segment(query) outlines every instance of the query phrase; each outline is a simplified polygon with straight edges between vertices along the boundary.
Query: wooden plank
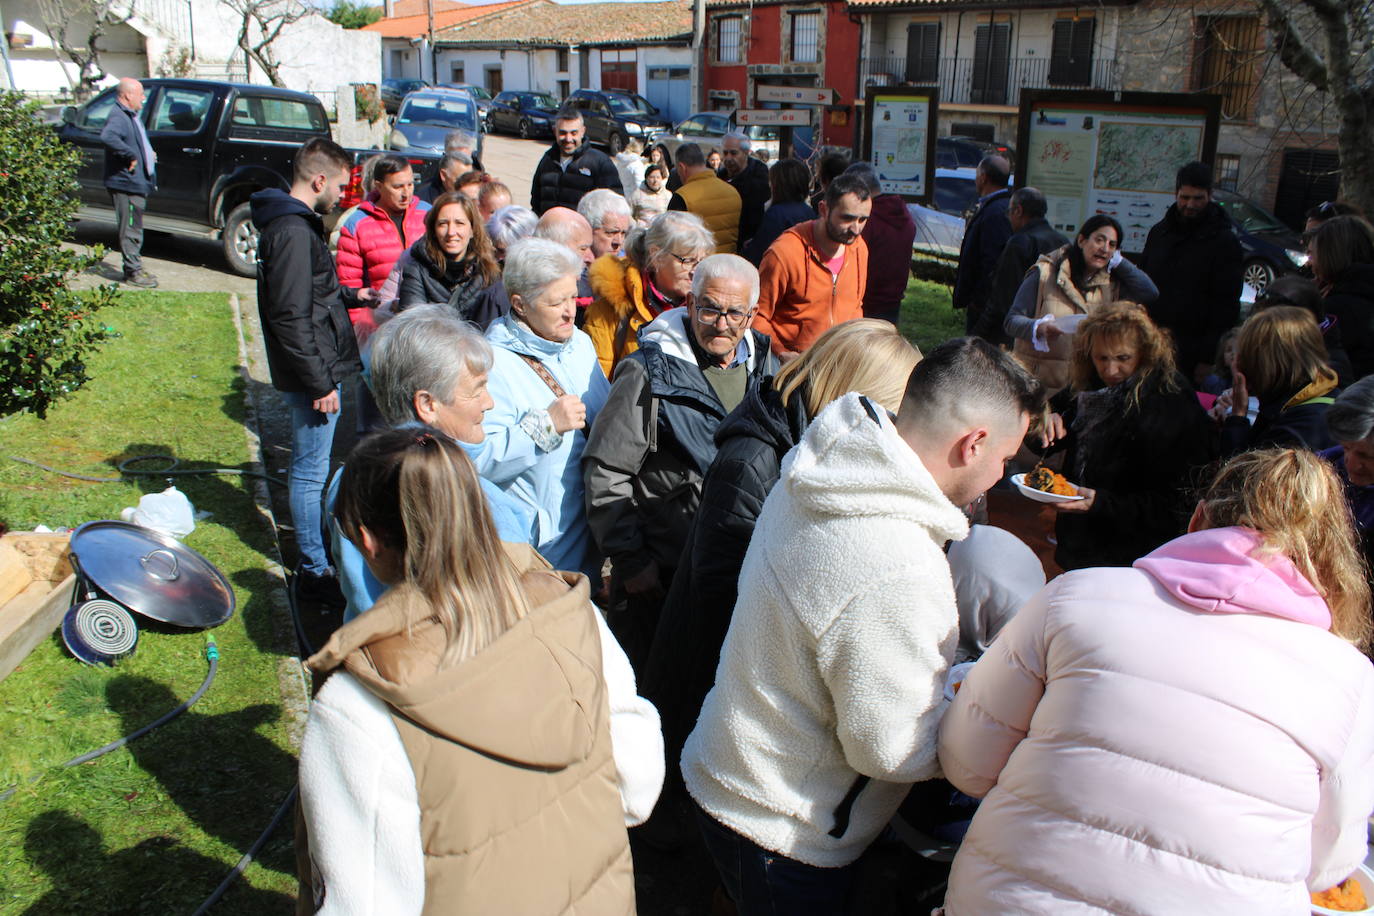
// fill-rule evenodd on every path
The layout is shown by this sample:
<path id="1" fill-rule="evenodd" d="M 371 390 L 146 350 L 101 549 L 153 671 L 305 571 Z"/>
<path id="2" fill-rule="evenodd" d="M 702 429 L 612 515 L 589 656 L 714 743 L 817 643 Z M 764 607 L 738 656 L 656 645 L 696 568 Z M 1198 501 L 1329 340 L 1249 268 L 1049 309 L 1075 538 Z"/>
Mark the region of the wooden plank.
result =
<path id="1" fill-rule="evenodd" d="M 30 586 L 34 578 L 24 558 L 7 538 L 0 538 L 0 607 Z"/>
<path id="2" fill-rule="evenodd" d="M 63 617 L 72 604 L 76 576 L 69 575 L 55 587 L 51 581 L 41 580 L 32 584 L 19 595 L 0 607 L 0 681 L 9 675 L 44 638 L 60 625 Z"/>

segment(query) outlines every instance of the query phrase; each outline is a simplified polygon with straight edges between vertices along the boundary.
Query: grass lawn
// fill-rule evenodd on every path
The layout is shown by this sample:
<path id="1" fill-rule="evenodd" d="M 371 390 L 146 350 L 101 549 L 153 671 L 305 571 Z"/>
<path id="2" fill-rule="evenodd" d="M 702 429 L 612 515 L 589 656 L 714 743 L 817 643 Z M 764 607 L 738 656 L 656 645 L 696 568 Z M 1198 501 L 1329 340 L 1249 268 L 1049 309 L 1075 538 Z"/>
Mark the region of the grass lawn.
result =
<path id="1" fill-rule="evenodd" d="M 230 578 L 239 601 L 234 618 L 214 631 L 221 653 L 218 677 L 198 705 L 148 736 L 90 763 L 64 771 L 53 766 L 135 730 L 192 695 L 207 671 L 202 634 L 142 627 L 137 653 L 114 668 L 89 668 L 70 658 L 57 635 L 45 641 L 0 686 L 0 789 L 22 782 L 12 799 L 0 803 L 0 913 L 190 913 L 209 895 L 265 826 L 295 780 L 295 763 L 282 706 L 276 666 L 291 645 L 274 624 L 268 536 L 242 477 L 177 477 L 177 485 L 198 509 L 214 513 L 185 540 Z M 0 420 L 0 515 L 14 530 L 77 525 L 87 520 L 114 518 L 143 494 L 167 486 L 161 477 L 118 483 L 90 483 L 59 477 L 8 460 L 11 454 L 82 474 L 113 476 L 118 461 L 137 454 L 172 453 L 187 467 L 249 467 L 237 341 L 225 294 L 127 293 L 104 320 L 123 334 L 90 362 L 94 381 L 42 421 L 26 415 Z M 295 896 L 290 818 L 215 911 L 226 913 L 287 913 Z"/>
<path id="2" fill-rule="evenodd" d="M 943 341 L 964 335 L 964 314 L 952 308 L 952 292 L 949 286 L 928 280 L 914 278 L 909 281 L 902 304 L 899 330 L 924 353 Z"/>

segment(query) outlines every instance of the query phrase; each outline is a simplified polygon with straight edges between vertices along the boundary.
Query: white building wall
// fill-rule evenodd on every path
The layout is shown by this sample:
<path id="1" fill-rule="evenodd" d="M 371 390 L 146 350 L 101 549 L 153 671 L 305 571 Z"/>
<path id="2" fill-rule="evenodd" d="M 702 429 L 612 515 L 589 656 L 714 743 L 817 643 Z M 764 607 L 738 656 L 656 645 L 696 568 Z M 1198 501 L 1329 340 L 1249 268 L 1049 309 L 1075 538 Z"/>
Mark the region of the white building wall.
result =
<path id="1" fill-rule="evenodd" d="M 57 52 L 37 5 L 29 0 L 8 0 L 3 5 L 3 40 L 10 35 L 27 37 L 31 42 L 25 47 L 11 47 L 7 49 L 14 81 L 13 89 L 29 93 L 57 93 L 69 90 L 78 78 L 77 68 Z M 110 76 L 106 83 L 113 83 L 117 77 L 128 76 L 140 77 L 149 75 L 149 65 L 142 36 L 133 28 L 123 25 L 111 28 L 101 40 L 101 65 Z M 69 33 L 72 37 L 81 36 L 82 43 L 89 29 L 89 17 L 73 19 Z M 0 70 L 0 86 L 9 82 Z"/>
<path id="2" fill-rule="evenodd" d="M 379 83 L 381 79 L 381 36 L 372 32 L 344 29 L 319 15 L 309 15 L 284 31 L 273 47 L 277 60 L 282 62 L 280 75 L 287 88 L 299 90 L 331 90 L 352 83 Z"/>

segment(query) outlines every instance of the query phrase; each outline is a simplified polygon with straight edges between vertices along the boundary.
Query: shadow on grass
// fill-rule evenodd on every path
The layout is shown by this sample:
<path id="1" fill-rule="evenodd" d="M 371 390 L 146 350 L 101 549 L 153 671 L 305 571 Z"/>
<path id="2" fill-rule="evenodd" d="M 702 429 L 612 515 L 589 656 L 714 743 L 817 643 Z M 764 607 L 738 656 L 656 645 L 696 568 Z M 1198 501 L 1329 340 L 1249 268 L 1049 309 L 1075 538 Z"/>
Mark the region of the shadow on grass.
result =
<path id="1" fill-rule="evenodd" d="M 168 836 L 153 837 L 126 849 L 107 853 L 101 835 L 86 822 L 64 811 L 52 810 L 36 816 L 28 825 L 25 837 L 25 852 L 32 863 L 46 872 L 55 888 L 24 911 L 29 916 L 80 912 L 124 914 L 189 910 L 212 892 L 229 870 L 223 863 L 185 848 Z M 241 882 L 226 897 L 225 912 L 231 903 L 236 912 L 262 914 L 292 912 L 293 900 L 285 894 L 254 889 Z"/>
<path id="2" fill-rule="evenodd" d="M 157 779 L 172 801 L 207 834 L 218 838 L 242 854 L 256 840 L 294 781 L 297 761 L 257 731 L 259 726 L 277 719 L 282 711 L 276 704 L 259 704 L 220 714 L 206 715 L 194 708 L 151 734 L 126 746 L 141 768 Z M 163 684 L 137 675 L 112 678 L 105 691 L 109 708 L 121 717 L 124 734 L 136 730 L 182 701 Z M 286 874 L 295 874 L 289 831 L 280 828 L 258 857 L 259 864 Z"/>

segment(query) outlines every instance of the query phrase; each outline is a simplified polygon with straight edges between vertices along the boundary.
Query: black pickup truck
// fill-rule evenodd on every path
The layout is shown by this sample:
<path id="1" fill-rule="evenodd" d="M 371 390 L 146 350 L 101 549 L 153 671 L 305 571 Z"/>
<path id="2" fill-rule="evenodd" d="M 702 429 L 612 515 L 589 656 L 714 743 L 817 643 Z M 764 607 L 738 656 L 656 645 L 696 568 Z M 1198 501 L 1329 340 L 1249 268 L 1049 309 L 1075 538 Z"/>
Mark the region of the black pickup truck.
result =
<path id="1" fill-rule="evenodd" d="M 248 197 L 267 187 L 289 188 L 293 156 L 300 145 L 315 136 L 330 136 L 329 122 L 323 104 L 312 94 L 265 86 L 199 80 L 143 78 L 145 101 L 141 116 L 156 156 L 157 190 L 149 197 L 143 225 L 149 230 L 221 239 L 226 260 L 234 271 L 245 276 L 255 275 L 257 234 L 250 218 Z M 79 218 L 114 223 L 113 205 L 103 183 L 104 151 L 99 135 L 115 104 L 115 90 L 107 90 L 80 108 L 65 108 L 57 130 L 61 138 L 82 148 L 83 160 L 79 175 L 81 200 Z M 380 150 L 353 150 L 359 160 Z M 416 162 L 417 177 L 425 170 Z"/>

